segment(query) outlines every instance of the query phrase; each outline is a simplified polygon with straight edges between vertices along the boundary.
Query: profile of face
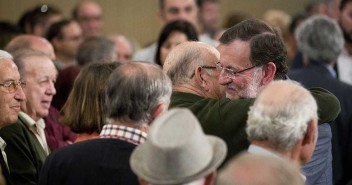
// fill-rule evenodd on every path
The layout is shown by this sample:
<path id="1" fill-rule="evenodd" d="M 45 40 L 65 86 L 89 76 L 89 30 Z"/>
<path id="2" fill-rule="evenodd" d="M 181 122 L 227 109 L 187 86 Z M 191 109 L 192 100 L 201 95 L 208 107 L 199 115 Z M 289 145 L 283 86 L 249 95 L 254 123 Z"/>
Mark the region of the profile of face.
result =
<path id="1" fill-rule="evenodd" d="M 160 53 L 160 60 L 162 65 L 163 65 L 166 59 L 166 58 L 172 49 L 176 47 L 179 44 L 187 41 L 188 39 L 186 35 L 186 34 L 183 33 L 178 31 L 173 31 L 161 46 Z"/>
<path id="2" fill-rule="evenodd" d="M 83 31 L 83 35 L 86 37 L 95 36 L 97 36 L 101 35 L 103 25 L 102 14 L 102 10 L 100 6 L 94 2 L 90 1 L 87 1 L 80 5 L 80 6 L 77 10 L 77 20 L 81 27 Z"/>
<path id="3" fill-rule="evenodd" d="M 249 42 L 238 40 L 236 40 L 231 43 L 226 45 L 221 43 L 217 48 L 220 53 L 220 64 L 223 68 L 219 77 L 219 84 L 226 86 L 226 97 L 230 99 L 247 98 L 252 98 L 256 97 L 259 89 L 262 85 L 262 71 L 260 67 L 253 67 L 250 60 L 250 47 Z"/>
<path id="4" fill-rule="evenodd" d="M 344 35 L 346 42 L 351 43 L 352 43 L 352 2 L 348 2 L 345 6 L 343 10 L 341 10 L 340 15 L 340 20 L 339 18 L 340 25 L 344 34 Z"/>
<path id="5" fill-rule="evenodd" d="M 78 24 L 77 22 L 72 22 L 67 25 L 63 27 L 61 31 L 62 33 L 62 38 L 59 39 L 55 39 L 53 43 L 55 46 L 56 51 L 62 54 L 63 55 L 74 58 L 76 55 L 79 46 L 83 41 L 82 30 Z"/>
<path id="6" fill-rule="evenodd" d="M 0 59 L 0 85 L 1 83 L 0 90 L 0 128 L 16 122 L 18 118 L 18 114 L 20 110 L 21 102 L 25 101 L 25 96 L 22 88 L 19 83 L 20 79 L 20 75 L 18 71 L 17 67 L 14 62 L 4 59 Z"/>
<path id="7" fill-rule="evenodd" d="M 165 24 L 166 24 L 172 21 L 179 20 L 184 20 L 192 23 L 196 28 L 198 24 L 198 11 L 199 11 L 197 6 L 195 0 L 164 0 L 164 7 L 162 11 L 161 9 L 160 16 L 161 18 L 164 23 Z"/>
<path id="8" fill-rule="evenodd" d="M 45 56 L 29 56 L 24 59 L 24 71 L 26 84 L 26 88 L 24 90 L 27 100 L 21 107 L 23 111 L 29 115 L 32 119 L 36 121 L 48 115 L 49 110 L 53 96 L 56 94 L 56 90 L 54 86 L 57 76 L 57 71 L 51 59 Z"/>

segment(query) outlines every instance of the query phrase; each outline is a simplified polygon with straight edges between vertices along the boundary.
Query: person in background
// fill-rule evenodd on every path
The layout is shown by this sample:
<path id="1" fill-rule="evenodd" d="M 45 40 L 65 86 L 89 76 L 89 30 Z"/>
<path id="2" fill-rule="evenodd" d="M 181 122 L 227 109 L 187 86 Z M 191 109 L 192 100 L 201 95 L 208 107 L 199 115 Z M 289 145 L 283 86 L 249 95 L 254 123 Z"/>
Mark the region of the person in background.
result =
<path id="1" fill-rule="evenodd" d="M 113 42 L 103 37 L 92 37 L 85 39 L 79 47 L 77 53 L 76 57 L 77 65 L 70 66 L 63 70 L 59 71 L 58 79 L 55 84 L 55 89 L 56 87 L 58 93 L 54 97 L 53 102 L 53 106 L 60 110 L 66 101 L 71 90 L 73 86 L 74 81 L 80 70 L 84 66 L 90 63 L 99 62 L 107 62 L 116 61 L 117 58 L 115 46 Z"/>
<path id="2" fill-rule="evenodd" d="M 199 0 L 199 17 L 201 26 L 204 34 L 206 34 L 211 38 L 215 39 L 215 37 L 218 33 L 220 30 L 219 26 L 220 20 L 219 1 L 220 0 Z"/>
<path id="3" fill-rule="evenodd" d="M 336 74 L 333 68 L 344 46 L 344 42 L 343 33 L 336 21 L 326 16 L 312 16 L 303 22 L 298 28 L 296 32 L 297 42 L 301 52 L 307 57 L 308 61 L 307 65 L 300 69 L 292 70 L 289 74 L 290 78 L 301 83 L 307 88 L 314 87 L 321 87 L 330 91 L 339 99 L 341 106 L 341 112 L 329 129 L 324 132 L 319 132 L 319 136 L 324 135 L 327 131 L 332 132 L 332 140 L 327 140 L 316 147 L 321 147 L 321 156 L 317 159 L 316 163 L 323 163 L 327 161 L 330 171 L 323 173 L 316 173 L 317 177 L 321 176 L 321 179 L 327 179 L 331 182 L 324 184 L 332 184 L 332 180 L 331 169 L 333 172 L 334 184 L 346 184 L 352 177 L 351 171 L 352 169 L 352 133 L 351 129 L 352 111 L 352 99 L 350 98 L 352 93 L 352 86 L 341 81 L 336 78 Z M 329 160 L 325 160 L 323 156 L 329 156 Z M 332 157 L 331 154 L 331 147 L 332 142 Z M 314 165 L 313 169 L 318 169 Z M 330 147 L 325 149 L 325 147 Z"/>
<path id="4" fill-rule="evenodd" d="M 176 46 L 181 43 L 187 41 L 198 41 L 198 38 L 197 33 L 194 27 L 189 23 L 186 21 L 179 20 L 168 23 L 164 28 L 163 28 L 158 40 L 158 44 L 157 51 L 155 57 L 156 64 L 163 66 L 164 63 L 166 58 L 171 50 Z"/>
<path id="5" fill-rule="evenodd" d="M 130 40 L 126 37 L 124 35 L 119 34 L 115 35 L 112 35 L 107 38 L 114 42 L 116 49 L 117 61 L 123 63 L 127 62 L 127 61 L 131 60 L 134 52 L 134 47 Z"/>
<path id="6" fill-rule="evenodd" d="M 21 28 L 24 33 L 38 36 L 43 37 L 45 37 L 47 31 L 52 24 L 59 21 L 63 18 L 63 16 L 60 10 L 50 5 L 50 6 L 43 4 L 44 5 L 39 5 L 29 10 L 22 15 L 18 23 L 19 27 Z"/>
<path id="7" fill-rule="evenodd" d="M 192 24 L 197 31 L 199 41 L 210 44 L 214 47 L 218 45 L 218 42 L 214 40 L 207 35 L 201 33 L 199 22 L 199 8 L 196 0 L 159 0 L 159 11 L 158 16 L 162 23 L 163 26 L 173 21 L 178 20 L 183 20 L 188 22 Z M 155 56 L 157 48 L 157 43 L 152 43 L 152 44 L 135 53 L 132 60 L 141 61 L 145 61 L 155 63 Z"/>
<path id="8" fill-rule="evenodd" d="M 104 106 L 106 97 L 105 92 L 105 88 L 109 77 L 112 72 L 120 63 L 112 62 L 114 63 L 92 63 L 82 68 L 75 81 L 71 92 L 66 102 L 61 110 L 62 117 L 60 119 L 61 122 L 69 127 L 73 131 L 79 134 L 75 142 L 83 141 L 89 139 L 98 138 L 101 131 L 106 121 L 106 110 Z"/>
<path id="9" fill-rule="evenodd" d="M 83 42 L 82 31 L 80 27 L 76 21 L 72 20 L 63 20 L 53 24 L 49 29 L 46 35 L 47 40 L 51 43 L 54 49 L 56 57 L 55 65 L 59 71 L 68 67 L 72 65 L 76 65 L 76 57 L 79 45 Z"/>
<path id="10" fill-rule="evenodd" d="M 103 15 L 101 6 L 96 2 L 92 0 L 83 0 L 78 3 L 74 8 L 72 14 L 73 19 L 74 19 L 78 22 L 82 29 L 84 38 L 87 38 L 93 36 L 101 36 L 102 34 L 104 24 L 103 19 Z"/>

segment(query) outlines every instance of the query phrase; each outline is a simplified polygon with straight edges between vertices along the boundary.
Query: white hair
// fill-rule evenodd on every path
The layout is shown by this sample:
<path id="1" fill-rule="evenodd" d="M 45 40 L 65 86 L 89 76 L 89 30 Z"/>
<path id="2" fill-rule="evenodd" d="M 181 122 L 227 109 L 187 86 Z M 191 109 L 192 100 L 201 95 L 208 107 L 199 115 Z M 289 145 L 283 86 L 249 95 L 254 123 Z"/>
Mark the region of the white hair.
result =
<path id="1" fill-rule="evenodd" d="M 0 59 L 4 59 L 11 60 L 13 61 L 13 57 L 10 53 L 6 52 L 8 51 L 0 50 Z"/>
<path id="2" fill-rule="evenodd" d="M 308 122 L 317 119 L 317 105 L 315 100 L 311 94 L 304 88 L 297 83 L 292 81 L 284 81 L 280 80 L 280 81 L 273 82 L 268 85 L 264 89 L 259 95 L 254 104 L 249 110 L 246 130 L 249 140 L 269 141 L 273 146 L 287 150 L 291 149 L 297 142 L 303 138 L 307 130 Z M 272 94 L 275 86 L 276 93 Z"/>
<path id="3" fill-rule="evenodd" d="M 295 33 L 295 36 L 298 43 L 298 46 L 303 53 L 307 55 L 309 59 L 315 60 L 319 62 L 330 63 L 336 60 L 341 52 L 344 46 L 344 41 L 343 34 L 339 26 L 336 21 L 326 16 L 320 15 L 316 16 L 313 16 L 304 21 L 297 29 Z"/>

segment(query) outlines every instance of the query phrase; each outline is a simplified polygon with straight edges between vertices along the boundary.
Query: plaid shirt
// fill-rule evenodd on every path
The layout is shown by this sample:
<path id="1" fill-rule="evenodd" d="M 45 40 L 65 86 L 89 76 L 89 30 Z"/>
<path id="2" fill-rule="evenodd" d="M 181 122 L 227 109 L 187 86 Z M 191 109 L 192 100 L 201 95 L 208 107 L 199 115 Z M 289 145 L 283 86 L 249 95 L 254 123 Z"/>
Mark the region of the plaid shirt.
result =
<path id="1" fill-rule="evenodd" d="M 122 140 L 138 145 L 142 143 L 146 140 L 147 135 L 148 134 L 138 129 L 133 128 L 119 125 L 107 124 L 108 125 L 104 125 L 102 130 L 100 134 L 100 138 L 113 138 Z"/>

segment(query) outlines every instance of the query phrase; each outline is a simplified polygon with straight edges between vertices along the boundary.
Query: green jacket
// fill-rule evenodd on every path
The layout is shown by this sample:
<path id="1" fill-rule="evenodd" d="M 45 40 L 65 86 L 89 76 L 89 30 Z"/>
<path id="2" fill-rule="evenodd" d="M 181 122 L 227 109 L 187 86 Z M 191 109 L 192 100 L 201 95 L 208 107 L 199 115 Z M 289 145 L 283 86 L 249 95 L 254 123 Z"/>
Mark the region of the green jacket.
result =
<path id="1" fill-rule="evenodd" d="M 5 150 L 7 156 L 10 172 L 14 185 L 36 185 L 38 181 L 39 174 L 42 167 L 46 158 L 46 154 L 38 140 L 34 134 L 30 131 L 23 118 L 19 116 L 18 120 L 15 124 L 5 127 L 0 130 L 0 136 L 4 139 L 7 144 Z"/>
<path id="2" fill-rule="evenodd" d="M 223 164 L 236 154 L 247 149 L 249 144 L 245 130 L 249 107 L 254 103 L 254 99 L 243 99 L 231 100 L 226 98 L 216 99 L 205 98 L 194 94 L 178 92 L 173 92 L 169 108 L 180 107 L 189 108 L 199 120 L 205 133 L 210 135 L 214 135 L 220 137 L 226 142 L 228 149 L 228 153 Z M 333 94 L 326 90 L 321 88 L 311 88 L 310 91 L 316 100 L 318 105 L 319 123 L 324 123 L 331 122 L 336 118 L 340 111 L 340 104 L 337 98 Z"/>

